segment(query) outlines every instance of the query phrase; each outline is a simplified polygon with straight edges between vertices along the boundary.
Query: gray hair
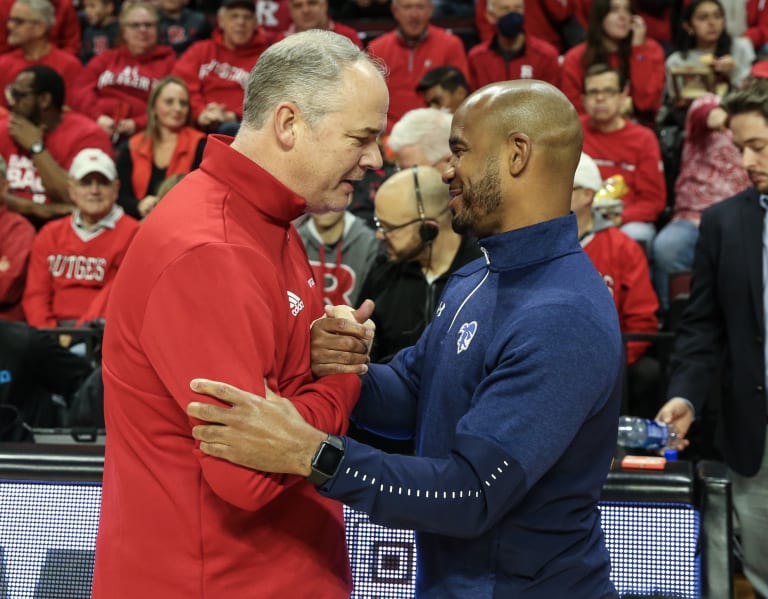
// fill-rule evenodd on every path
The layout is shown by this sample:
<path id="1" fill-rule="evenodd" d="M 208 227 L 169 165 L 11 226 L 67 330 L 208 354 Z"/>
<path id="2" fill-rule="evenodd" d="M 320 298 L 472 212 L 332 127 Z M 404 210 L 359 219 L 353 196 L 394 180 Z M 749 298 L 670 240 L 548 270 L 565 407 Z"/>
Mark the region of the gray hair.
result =
<path id="1" fill-rule="evenodd" d="M 48 0 L 16 0 L 16 3 L 28 5 L 32 11 L 39 15 L 41 21 L 45 24 L 48 29 L 52 27 L 55 21 L 55 11 L 52 3 Z"/>
<path id="2" fill-rule="evenodd" d="M 367 62 L 384 75 L 384 67 L 372 59 L 347 38 L 332 32 L 323 30 L 310 30 L 292 35 L 269 47 L 260 57 L 248 76 L 243 109 L 243 125 L 254 130 L 260 129 L 273 109 L 282 101 L 293 101 L 298 107 L 311 128 L 325 115 L 336 110 L 340 91 L 340 84 L 344 70 L 360 62 Z"/>
<path id="3" fill-rule="evenodd" d="M 417 146 L 429 162 L 434 164 L 447 157 L 451 152 L 449 143 L 452 115 L 445 111 L 433 108 L 419 108 L 407 112 L 393 127 L 388 142 L 390 148 L 397 153 L 403 148 L 409 146 Z"/>

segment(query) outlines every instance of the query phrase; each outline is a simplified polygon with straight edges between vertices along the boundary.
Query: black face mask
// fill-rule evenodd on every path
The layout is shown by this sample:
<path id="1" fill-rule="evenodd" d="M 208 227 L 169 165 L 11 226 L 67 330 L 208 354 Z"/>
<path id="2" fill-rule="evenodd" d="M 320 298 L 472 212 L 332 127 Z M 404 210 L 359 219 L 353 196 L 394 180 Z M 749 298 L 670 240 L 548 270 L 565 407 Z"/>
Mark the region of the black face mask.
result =
<path id="1" fill-rule="evenodd" d="M 510 12 L 499 18 L 497 24 L 497 29 L 500 34 L 505 37 L 512 38 L 516 37 L 523 32 L 524 22 L 524 14 L 517 12 Z"/>

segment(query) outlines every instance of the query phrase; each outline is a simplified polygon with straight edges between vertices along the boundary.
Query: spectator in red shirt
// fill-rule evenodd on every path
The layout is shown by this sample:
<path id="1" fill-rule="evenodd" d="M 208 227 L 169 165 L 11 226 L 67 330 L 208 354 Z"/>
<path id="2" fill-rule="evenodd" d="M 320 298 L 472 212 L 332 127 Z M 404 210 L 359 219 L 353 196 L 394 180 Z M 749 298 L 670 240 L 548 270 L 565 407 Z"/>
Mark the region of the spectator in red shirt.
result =
<path id="1" fill-rule="evenodd" d="M 81 27 L 74 3 L 70 0 L 52 0 L 55 17 L 49 33 L 49 39 L 54 46 L 67 52 L 78 57 L 81 43 Z M 11 8 L 16 0 L 0 0 L 0 55 L 10 50 L 8 39 L 9 33 L 7 25 Z"/>
<path id="2" fill-rule="evenodd" d="M 48 0 L 16 0 L 11 8 L 8 20 L 8 43 L 13 50 L 0 56 L 0 89 L 5 89 L 24 68 L 34 65 L 46 65 L 58 72 L 65 81 L 73 81 L 81 72 L 82 66 L 79 60 L 70 53 L 55 47 L 49 39 L 50 30 L 54 22 L 54 7 Z M 0 102 L 4 106 L 8 106 L 7 98 L 3 97 Z M 72 105 L 72 97 L 67 97 L 65 101 L 67 105 Z"/>
<path id="3" fill-rule="evenodd" d="M 334 21 L 328 17 L 328 0 L 289 0 L 290 17 L 292 22 L 284 34 L 288 35 L 312 29 L 326 29 L 347 37 L 361 49 L 363 45 L 357 32 L 354 28 Z"/>
<path id="4" fill-rule="evenodd" d="M 422 106 L 422 101 L 416 90 L 421 77 L 433 68 L 446 65 L 456 66 L 468 79 L 468 66 L 464 45 L 460 38 L 446 30 L 430 24 L 432 13 L 432 0 L 393 0 L 391 9 L 397 25 L 395 29 L 371 41 L 367 48 L 368 54 L 382 60 L 388 68 L 389 72 L 387 83 L 390 95 L 387 131 L 408 111 Z"/>
<path id="5" fill-rule="evenodd" d="M 148 2 L 124 2 L 119 19 L 123 45 L 106 51 L 93 58 L 87 65 L 74 85 L 75 108 L 97 120 L 98 124 L 110 135 L 115 142 L 145 128 L 147 123 L 147 103 L 150 91 L 157 81 L 169 74 L 176 59 L 174 51 L 168 46 L 158 45 L 158 13 L 156 7 Z"/>
<path id="6" fill-rule="evenodd" d="M 607 65 L 593 65 L 587 72 L 584 82 L 583 100 L 586 113 L 581 118 L 584 135 L 583 151 L 593 158 L 599 167 L 603 180 L 615 175 L 622 175 L 629 191 L 623 198 L 622 230 L 631 237 L 645 246 L 649 252 L 655 232 L 655 223 L 666 204 L 666 187 L 659 143 L 653 131 L 622 116 L 621 109 L 627 97 L 627 86 L 619 71 Z"/>
<path id="7" fill-rule="evenodd" d="M 589 23 L 586 42 L 578 45 L 566 53 L 563 64 L 561 88 L 580 113 L 584 112 L 582 97 L 584 75 L 588 68 L 595 64 L 608 64 L 620 70 L 623 79 L 629 81 L 629 96 L 632 102 L 624 109 L 634 113 L 638 120 L 652 124 L 661 105 L 665 81 L 664 52 L 659 43 L 646 37 L 646 27 L 643 19 L 632 11 L 630 0 L 594 0 Z"/>
<path id="8" fill-rule="evenodd" d="M 656 333 L 658 329 L 657 309 L 658 301 L 652 285 L 647 258 L 643 250 L 633 239 L 593 212 L 593 200 L 602 183 L 600 171 L 590 156 L 582 153 L 574 178 L 574 186 L 571 198 L 571 208 L 577 219 L 580 243 L 607 285 L 615 304 L 622 333 Z M 627 341 L 626 346 L 628 412 L 652 418 L 661 404 L 660 369 L 659 361 L 647 354 L 651 343 L 643 341 Z"/>
<path id="9" fill-rule="evenodd" d="M 28 324 L 37 327 L 71 326 L 88 310 L 89 306 L 112 281 L 139 226 L 137 221 L 126 215 L 120 207 L 115 205 L 120 184 L 114 162 L 108 155 L 99 149 L 87 148 L 77 154 L 69 171 L 68 184 L 71 198 L 78 208 L 72 216 L 49 223 L 40 230 L 32 246 L 27 281 L 22 303 Z"/>
<path id="10" fill-rule="evenodd" d="M 560 85 L 560 71 L 558 51 L 552 45 L 525 32 L 524 27 L 524 0 L 489 0 L 487 19 L 495 28 L 495 34 L 490 40 L 480 43 L 471 50 L 468 57 L 471 84 L 474 90 L 492 82 L 516 79 L 537 79 L 546 81 L 556 86 Z"/>
<path id="11" fill-rule="evenodd" d="M 34 228 L 27 219 L 20 215 L 9 211 L 4 202 L 0 201 L 0 319 L 19 321 L 24 320 L 22 308 L 20 303 L 25 281 L 28 262 L 32 243 L 35 236 Z M 6 166 L 4 159 L 0 156 L 0 195 L 4 195 L 7 189 Z"/>
<path id="12" fill-rule="evenodd" d="M 746 11 L 747 9 L 747 28 L 744 34 L 753 44 L 754 48 L 757 53 L 764 54 L 766 44 L 768 44 L 768 9 L 764 0 L 747 0 Z"/>
<path id="13" fill-rule="evenodd" d="M 97 147 L 109 152 L 111 145 L 109 138 L 91 118 L 75 112 L 63 110 L 65 87 L 62 77 L 49 66 L 36 65 L 23 70 L 7 90 L 11 103 L 11 115 L 0 123 L 0 153 L 7 165 L 8 192 L 4 199 L 9 208 L 32 218 L 36 224 L 72 211 L 68 192 L 66 172 L 78 150 L 87 147 Z"/>
<path id="14" fill-rule="evenodd" d="M 190 92 L 190 102 L 193 121 L 200 129 L 233 135 L 237 132 L 242 116 L 242 106 L 247 76 L 262 53 L 279 38 L 279 34 L 267 32 L 258 26 L 252 0 L 225 0 L 219 10 L 217 16 L 218 28 L 211 39 L 196 42 L 178 59 L 171 73 L 185 81 Z"/>

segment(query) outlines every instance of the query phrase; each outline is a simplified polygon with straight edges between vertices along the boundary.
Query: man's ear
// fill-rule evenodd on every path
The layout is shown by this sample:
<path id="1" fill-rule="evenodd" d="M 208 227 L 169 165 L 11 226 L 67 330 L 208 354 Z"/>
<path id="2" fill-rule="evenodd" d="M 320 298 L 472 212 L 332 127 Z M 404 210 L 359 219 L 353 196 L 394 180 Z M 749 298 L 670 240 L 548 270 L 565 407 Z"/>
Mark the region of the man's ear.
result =
<path id="1" fill-rule="evenodd" d="M 520 132 L 511 132 L 507 138 L 507 167 L 510 175 L 517 178 L 524 170 L 530 157 L 531 147 L 531 140 L 527 134 Z"/>
<path id="2" fill-rule="evenodd" d="M 296 140 L 297 127 L 299 123 L 298 107 L 292 102 L 285 101 L 278 104 L 273 113 L 273 123 L 275 135 L 280 144 L 286 149 L 292 149 L 295 144 Z"/>

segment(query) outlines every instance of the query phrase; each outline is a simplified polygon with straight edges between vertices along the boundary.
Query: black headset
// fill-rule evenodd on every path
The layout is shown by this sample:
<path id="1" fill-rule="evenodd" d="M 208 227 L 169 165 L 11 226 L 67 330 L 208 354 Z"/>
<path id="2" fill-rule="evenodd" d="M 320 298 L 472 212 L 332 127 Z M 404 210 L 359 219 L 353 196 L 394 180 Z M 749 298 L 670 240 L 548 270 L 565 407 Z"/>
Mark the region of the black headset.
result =
<path id="1" fill-rule="evenodd" d="M 425 216 L 424 207 L 418 177 L 418 166 L 414 165 L 412 169 L 414 180 L 417 207 L 420 220 L 422 221 L 419 227 L 419 233 L 422 243 L 430 243 L 439 235 L 439 226 L 433 221 L 428 221 Z"/>

